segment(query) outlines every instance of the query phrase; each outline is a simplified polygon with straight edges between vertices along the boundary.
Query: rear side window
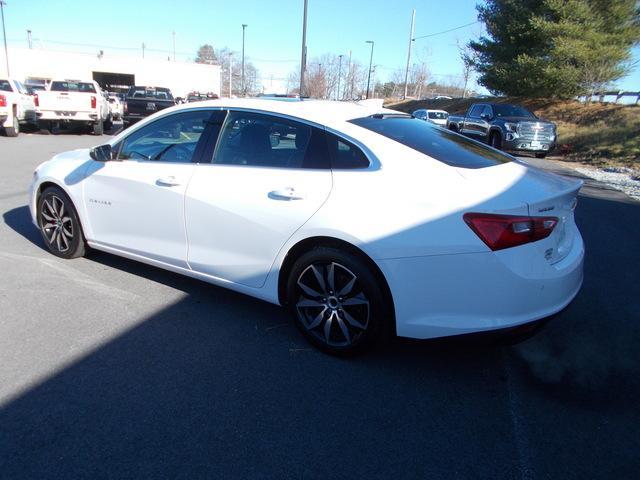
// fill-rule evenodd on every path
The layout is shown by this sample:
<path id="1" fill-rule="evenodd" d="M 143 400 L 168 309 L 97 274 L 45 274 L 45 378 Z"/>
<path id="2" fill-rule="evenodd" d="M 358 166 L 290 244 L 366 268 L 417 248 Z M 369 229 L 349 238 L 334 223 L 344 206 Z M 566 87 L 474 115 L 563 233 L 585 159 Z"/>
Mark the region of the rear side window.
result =
<path id="1" fill-rule="evenodd" d="M 359 148 L 350 142 L 327 131 L 326 135 L 332 169 L 352 169 L 367 168 L 369 165 L 369 160 Z"/>
<path id="2" fill-rule="evenodd" d="M 60 81 L 54 81 L 51 85 L 51 91 L 68 92 L 96 93 L 95 87 L 92 83 L 82 82 Z"/>
<path id="3" fill-rule="evenodd" d="M 232 111 L 228 116 L 220 135 L 213 161 L 214 164 L 284 168 L 329 168 L 329 164 L 324 131 L 306 124 L 276 116 L 250 112 Z"/>
<path id="4" fill-rule="evenodd" d="M 450 166 L 474 169 L 488 167 L 512 161 L 511 157 L 494 150 L 482 144 L 445 129 L 441 129 L 429 123 L 407 116 L 382 117 L 377 115 L 350 120 L 350 122 L 389 138 Z"/>

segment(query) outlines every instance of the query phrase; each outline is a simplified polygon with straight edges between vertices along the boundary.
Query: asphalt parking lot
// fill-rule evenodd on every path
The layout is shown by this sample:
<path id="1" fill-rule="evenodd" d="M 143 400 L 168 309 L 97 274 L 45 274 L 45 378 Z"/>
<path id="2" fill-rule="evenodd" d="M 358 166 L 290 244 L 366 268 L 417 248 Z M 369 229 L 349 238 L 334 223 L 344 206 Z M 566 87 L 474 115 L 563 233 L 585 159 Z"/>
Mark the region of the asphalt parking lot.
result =
<path id="1" fill-rule="evenodd" d="M 575 301 L 536 336 L 516 346 L 498 346 L 486 340 L 407 341 L 398 339 L 369 355 L 349 360 L 331 358 L 309 347 L 280 308 L 194 280 L 100 252 L 69 262 L 48 254 L 27 210 L 27 189 L 34 167 L 57 152 L 99 144 L 101 138 L 66 133 L 57 135 L 22 134 L 17 138 L 0 137 L 0 341 L 0 478 L 83 478 L 493 478 L 637 478 L 640 465 L 640 203 L 591 181 L 583 190 L 576 216 L 587 246 L 584 287 Z"/>

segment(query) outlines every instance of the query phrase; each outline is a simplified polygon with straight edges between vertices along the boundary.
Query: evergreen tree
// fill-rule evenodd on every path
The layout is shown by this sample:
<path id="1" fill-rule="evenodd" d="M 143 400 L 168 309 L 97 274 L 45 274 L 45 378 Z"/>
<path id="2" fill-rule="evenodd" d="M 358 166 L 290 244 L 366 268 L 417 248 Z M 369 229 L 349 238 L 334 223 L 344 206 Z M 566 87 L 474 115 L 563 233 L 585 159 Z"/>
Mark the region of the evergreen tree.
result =
<path id="1" fill-rule="evenodd" d="M 569 97 L 603 88 L 628 72 L 631 49 L 640 39 L 640 8 L 636 0 L 488 0 L 484 5 L 478 5 L 479 19 L 485 23 L 488 36 L 469 43 L 470 52 L 468 59 L 479 74 L 479 82 L 493 92 L 520 96 L 543 97 Z"/>

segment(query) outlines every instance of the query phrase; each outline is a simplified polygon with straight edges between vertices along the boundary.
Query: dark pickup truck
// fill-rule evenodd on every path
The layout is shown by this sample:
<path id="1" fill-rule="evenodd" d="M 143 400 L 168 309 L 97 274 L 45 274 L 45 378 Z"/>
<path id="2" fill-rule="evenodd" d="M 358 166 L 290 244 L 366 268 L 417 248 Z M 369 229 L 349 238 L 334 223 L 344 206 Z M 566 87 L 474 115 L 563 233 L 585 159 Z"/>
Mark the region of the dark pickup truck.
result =
<path id="1" fill-rule="evenodd" d="M 150 115 L 158 111 L 175 105 L 176 103 L 169 89 L 167 88 L 142 86 L 132 86 L 127 93 L 125 98 L 123 110 L 123 126 L 125 128 Z"/>
<path id="2" fill-rule="evenodd" d="M 512 151 L 522 151 L 534 153 L 537 158 L 544 158 L 556 145 L 556 127 L 554 123 L 540 119 L 524 108 L 516 105 L 488 103 L 472 104 L 464 116 L 449 115 L 447 128 L 479 141 L 486 143 L 495 148 Z"/>

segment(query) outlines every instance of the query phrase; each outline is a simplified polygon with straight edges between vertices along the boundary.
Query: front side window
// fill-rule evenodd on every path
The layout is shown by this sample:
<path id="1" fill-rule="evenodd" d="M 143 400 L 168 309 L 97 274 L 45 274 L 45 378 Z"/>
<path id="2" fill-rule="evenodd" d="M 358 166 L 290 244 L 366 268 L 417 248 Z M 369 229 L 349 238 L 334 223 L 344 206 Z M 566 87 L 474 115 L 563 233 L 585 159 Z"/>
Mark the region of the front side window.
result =
<path id="1" fill-rule="evenodd" d="M 481 116 L 482 115 L 486 117 L 484 118 L 491 118 L 493 117 L 493 113 L 491 107 L 487 105 L 483 108 Z"/>
<path id="2" fill-rule="evenodd" d="M 512 161 L 512 157 L 492 149 L 478 142 L 474 141 L 445 129 L 439 128 L 432 124 L 406 116 L 397 116 L 386 118 L 375 115 L 351 120 L 350 122 L 391 139 L 450 166 L 466 168 L 482 168 Z"/>
<path id="3" fill-rule="evenodd" d="M 479 118 L 484 106 L 482 105 L 474 105 L 470 111 L 468 115 L 470 117 Z"/>
<path id="4" fill-rule="evenodd" d="M 197 145 L 209 119 L 212 115 L 212 111 L 201 110 L 189 112 L 182 112 L 169 115 L 139 129 L 124 139 L 117 158 L 121 160 L 131 160 L 156 161 L 178 163 L 190 163 L 193 159 Z"/>
<path id="5" fill-rule="evenodd" d="M 220 135 L 213 160 L 213 164 L 286 168 L 328 168 L 328 161 L 323 131 L 309 125 L 276 116 L 250 112 L 230 112 Z"/>

